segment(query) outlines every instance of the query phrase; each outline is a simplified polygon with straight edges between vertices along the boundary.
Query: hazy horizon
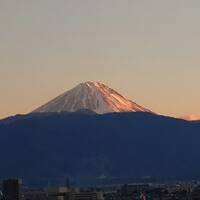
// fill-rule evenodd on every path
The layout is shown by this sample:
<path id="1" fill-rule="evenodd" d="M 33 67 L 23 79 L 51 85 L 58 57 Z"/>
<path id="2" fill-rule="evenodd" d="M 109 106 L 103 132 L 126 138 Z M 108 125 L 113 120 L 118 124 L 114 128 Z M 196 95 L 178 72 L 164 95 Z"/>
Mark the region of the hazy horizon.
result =
<path id="1" fill-rule="evenodd" d="M 199 101 L 200 97 L 199 90 L 200 61 L 199 57 L 200 47 L 200 40 L 199 36 L 200 30 L 199 21 L 200 15 L 199 11 L 200 1 L 194 0 L 171 0 L 167 1 L 161 0 L 104 0 L 100 1 L 86 0 L 60 0 L 56 1 L 52 0 L 45 1 L 33 0 L 28 1 L 24 0 L 0 0 L 0 21 L 1 25 L 0 38 L 0 88 L 1 92 L 0 119 L 18 113 L 27 113 L 80 83 L 87 81 L 99 81 L 103 82 L 127 97 L 153 111 L 160 114 L 178 117 L 190 115 L 200 115 Z"/>

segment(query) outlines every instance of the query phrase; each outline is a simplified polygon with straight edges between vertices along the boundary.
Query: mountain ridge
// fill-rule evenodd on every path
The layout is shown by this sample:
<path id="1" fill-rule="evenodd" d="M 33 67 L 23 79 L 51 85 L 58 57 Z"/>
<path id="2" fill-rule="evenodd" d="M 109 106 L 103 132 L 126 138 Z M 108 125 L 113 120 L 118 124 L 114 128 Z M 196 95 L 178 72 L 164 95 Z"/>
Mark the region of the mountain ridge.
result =
<path id="1" fill-rule="evenodd" d="M 145 176 L 149 176 L 155 178 L 161 177 L 165 180 L 191 180 L 200 178 L 200 148 L 199 144 L 200 136 L 200 123 L 195 123 L 169 117 L 161 116 L 150 113 L 138 112 L 96 114 L 92 115 L 84 113 L 34 113 L 14 118 L 6 123 L 0 123 L 0 156 L 3 161 L 3 165 L 0 165 L 0 178 L 13 177 L 21 177 L 31 184 L 37 180 L 37 184 L 47 184 L 48 180 L 54 183 L 58 180 L 62 180 L 68 176 L 78 184 L 98 184 L 100 175 L 105 174 L 107 183 L 110 183 L 112 177 L 116 177 L 122 183 L 128 180 L 132 181 Z"/>

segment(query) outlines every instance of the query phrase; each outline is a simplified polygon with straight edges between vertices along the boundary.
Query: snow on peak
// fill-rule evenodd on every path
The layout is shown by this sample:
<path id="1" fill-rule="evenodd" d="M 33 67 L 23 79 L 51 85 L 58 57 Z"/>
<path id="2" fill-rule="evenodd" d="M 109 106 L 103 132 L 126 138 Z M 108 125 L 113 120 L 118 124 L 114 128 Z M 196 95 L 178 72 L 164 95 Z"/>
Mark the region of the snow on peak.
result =
<path id="1" fill-rule="evenodd" d="M 128 99 L 124 96 L 120 94 L 116 91 L 112 89 L 108 86 L 101 82 L 96 81 L 92 82 L 93 81 L 88 81 L 84 83 L 81 83 L 74 88 L 57 97 L 44 105 L 33 111 L 34 112 L 74 112 L 85 109 L 93 111 L 100 114 L 114 112 L 151 112 L 151 111 L 143 107 Z"/>

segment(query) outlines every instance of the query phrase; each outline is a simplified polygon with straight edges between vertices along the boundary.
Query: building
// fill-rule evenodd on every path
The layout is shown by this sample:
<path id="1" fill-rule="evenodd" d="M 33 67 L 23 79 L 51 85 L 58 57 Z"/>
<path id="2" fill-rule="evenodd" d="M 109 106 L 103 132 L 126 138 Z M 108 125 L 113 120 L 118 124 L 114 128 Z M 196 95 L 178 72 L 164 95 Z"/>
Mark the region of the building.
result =
<path id="1" fill-rule="evenodd" d="M 41 190 L 33 190 L 35 191 L 31 190 L 33 191 L 26 191 L 24 195 L 24 200 L 48 200 L 48 197 L 45 191 Z"/>
<path id="2" fill-rule="evenodd" d="M 43 188 L 34 189 L 30 189 L 25 191 L 24 194 L 24 199 L 27 200 L 64 200 L 64 198 L 67 192 L 68 192 L 68 188 L 66 187 L 47 187 L 49 188 L 41 189 Z"/>
<path id="3" fill-rule="evenodd" d="M 101 200 L 105 199 L 103 197 L 103 193 L 101 192 L 80 192 L 78 193 L 73 193 L 66 195 L 65 200 Z"/>
<path id="4" fill-rule="evenodd" d="M 22 191 L 22 180 L 20 179 L 7 179 L 9 180 L 4 180 L 2 186 L 3 193 L 6 199 L 7 200 L 21 200 L 22 198 L 21 189 Z"/>
<path id="5" fill-rule="evenodd" d="M 193 196 L 191 197 L 190 198 L 190 199 L 195 200 L 199 200 L 200 198 L 200 187 L 196 187 L 191 193 L 190 191 L 190 196 Z"/>

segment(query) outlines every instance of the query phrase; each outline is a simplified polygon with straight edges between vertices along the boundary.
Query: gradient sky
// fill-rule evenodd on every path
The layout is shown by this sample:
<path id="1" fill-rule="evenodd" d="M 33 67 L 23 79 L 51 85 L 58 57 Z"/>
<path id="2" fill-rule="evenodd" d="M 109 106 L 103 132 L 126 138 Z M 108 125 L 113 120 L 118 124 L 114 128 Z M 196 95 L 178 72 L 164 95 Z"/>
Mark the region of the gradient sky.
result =
<path id="1" fill-rule="evenodd" d="M 200 0 L 195 0 L 0 0 L 0 110 L 0 118 L 19 113 L 27 113 L 54 97 L 82 82 L 89 80 L 100 80 L 140 104 L 158 113 L 175 116 L 181 116 L 193 114 L 200 115 L 200 91 L 200 31 Z"/>

